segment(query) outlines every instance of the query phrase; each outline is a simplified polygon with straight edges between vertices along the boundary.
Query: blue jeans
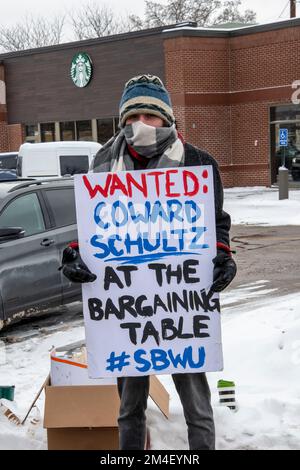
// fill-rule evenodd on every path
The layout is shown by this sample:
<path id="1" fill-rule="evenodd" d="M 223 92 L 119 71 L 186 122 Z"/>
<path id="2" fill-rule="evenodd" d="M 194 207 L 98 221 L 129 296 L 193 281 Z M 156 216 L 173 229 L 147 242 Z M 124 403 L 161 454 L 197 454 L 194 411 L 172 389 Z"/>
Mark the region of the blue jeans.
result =
<path id="1" fill-rule="evenodd" d="M 194 374 L 176 374 L 172 375 L 174 383 L 182 404 L 188 431 L 189 450 L 214 450 L 215 446 L 215 432 L 210 391 L 205 373 L 196 373 Z M 147 402 L 149 391 L 149 376 L 131 377 L 118 378 L 118 389 L 121 402 L 118 422 L 119 426 L 120 450 L 131 450 L 144 449 L 146 434 L 146 414 Z"/>

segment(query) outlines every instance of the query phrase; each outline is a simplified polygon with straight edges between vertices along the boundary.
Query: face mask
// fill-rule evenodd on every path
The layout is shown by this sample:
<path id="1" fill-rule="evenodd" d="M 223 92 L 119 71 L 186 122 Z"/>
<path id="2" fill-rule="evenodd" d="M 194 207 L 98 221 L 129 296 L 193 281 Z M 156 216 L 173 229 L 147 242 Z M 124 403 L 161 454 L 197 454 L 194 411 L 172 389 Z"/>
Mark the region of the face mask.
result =
<path id="1" fill-rule="evenodd" d="M 177 138 L 177 132 L 175 126 L 167 127 L 155 127 L 147 125 L 140 121 L 137 121 L 133 123 L 126 125 L 123 130 L 126 141 L 138 154 L 148 158 L 161 155 L 165 150 L 168 147 L 174 143 Z"/>

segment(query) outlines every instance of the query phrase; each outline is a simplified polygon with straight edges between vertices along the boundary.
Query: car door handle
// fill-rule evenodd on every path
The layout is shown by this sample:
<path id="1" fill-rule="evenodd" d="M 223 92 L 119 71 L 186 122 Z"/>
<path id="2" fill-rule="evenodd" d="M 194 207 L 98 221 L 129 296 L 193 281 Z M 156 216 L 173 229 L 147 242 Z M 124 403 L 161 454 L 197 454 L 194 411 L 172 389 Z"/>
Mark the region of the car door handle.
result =
<path id="1" fill-rule="evenodd" d="M 39 244 L 42 246 L 48 247 L 49 246 L 54 244 L 55 242 L 55 240 L 51 239 L 45 239 Z"/>

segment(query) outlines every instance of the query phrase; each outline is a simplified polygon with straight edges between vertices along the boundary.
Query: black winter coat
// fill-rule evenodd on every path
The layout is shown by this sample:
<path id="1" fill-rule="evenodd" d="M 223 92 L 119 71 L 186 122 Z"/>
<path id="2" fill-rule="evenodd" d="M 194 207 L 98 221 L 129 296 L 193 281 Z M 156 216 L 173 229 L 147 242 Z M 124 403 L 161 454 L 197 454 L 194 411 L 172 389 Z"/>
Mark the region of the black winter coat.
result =
<path id="1" fill-rule="evenodd" d="M 218 165 L 215 159 L 207 153 L 197 148 L 190 144 L 185 143 L 185 166 L 211 165 L 213 167 L 214 181 L 215 204 L 216 224 L 216 237 L 217 241 L 230 247 L 230 240 L 229 233 L 231 225 L 231 219 L 228 213 L 223 210 L 223 200 L 224 198 L 223 187 Z"/>

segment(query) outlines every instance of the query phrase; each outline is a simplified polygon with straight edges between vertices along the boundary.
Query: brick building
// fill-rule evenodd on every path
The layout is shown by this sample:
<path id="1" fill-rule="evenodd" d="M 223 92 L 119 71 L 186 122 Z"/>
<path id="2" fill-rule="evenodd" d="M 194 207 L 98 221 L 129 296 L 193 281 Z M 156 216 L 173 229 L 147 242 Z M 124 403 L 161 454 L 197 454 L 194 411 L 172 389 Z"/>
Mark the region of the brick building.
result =
<path id="1" fill-rule="evenodd" d="M 158 74 L 164 81 L 170 93 L 179 128 L 188 141 L 210 152 L 219 162 L 225 186 L 270 185 L 276 181 L 281 152 L 278 137 L 280 128 L 289 128 L 289 146 L 286 150 L 286 164 L 291 169 L 300 145 L 300 105 L 292 103 L 293 83 L 300 78 L 300 19 L 292 19 L 275 23 L 231 29 L 212 29 L 184 26 L 165 29 L 160 28 L 31 50 L 0 55 L 0 152 L 16 150 L 23 141 L 74 140 L 97 140 L 103 143 L 117 130 L 118 105 L 124 82 L 134 75 L 142 73 Z M 86 87 L 75 86 L 70 76 L 70 67 L 73 57 L 80 52 L 85 52 L 91 59 L 93 67 L 93 77 Z"/>

